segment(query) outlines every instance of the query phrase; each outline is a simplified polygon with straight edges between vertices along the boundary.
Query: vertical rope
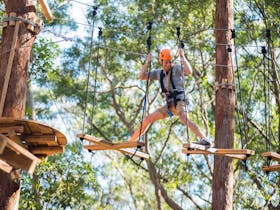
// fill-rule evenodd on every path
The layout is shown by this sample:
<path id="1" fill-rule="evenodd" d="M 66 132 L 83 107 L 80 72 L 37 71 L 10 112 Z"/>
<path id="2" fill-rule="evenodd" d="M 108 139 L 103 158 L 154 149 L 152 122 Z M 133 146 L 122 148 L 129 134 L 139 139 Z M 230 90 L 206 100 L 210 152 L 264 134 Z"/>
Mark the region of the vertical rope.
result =
<path id="1" fill-rule="evenodd" d="M 149 65 L 148 68 L 148 77 L 146 81 L 146 86 L 144 102 L 142 113 L 141 123 L 140 127 L 140 131 L 138 139 L 139 142 L 140 140 L 142 131 L 142 127 L 144 116 L 145 116 L 146 106 L 148 94 L 149 83 L 150 75 L 150 70 L 151 64 L 147 64 Z M 152 21 L 151 23 L 149 20 L 147 28 L 149 35 L 149 36 L 147 40 L 147 48 L 149 54 L 151 50 L 152 41 L 151 40 Z"/>
<path id="2" fill-rule="evenodd" d="M 100 46 L 102 35 L 102 29 L 103 28 L 99 27 L 98 37 L 98 41 L 96 53 L 96 63 L 95 67 L 94 82 L 93 100 L 92 103 L 92 109 L 91 118 L 92 116 L 91 123 L 91 131 L 93 127 L 93 120 L 95 108 L 96 101 L 96 97 L 97 81 L 97 75 L 99 63 L 99 52 Z"/>
<path id="3" fill-rule="evenodd" d="M 269 143 L 271 147 L 271 142 L 270 138 L 272 137 L 271 124 L 271 116 L 270 118 L 271 111 L 270 102 L 271 98 L 270 91 L 270 67 L 270 61 L 271 47 L 270 49 L 271 41 L 271 34 L 270 29 L 268 29 L 266 30 L 267 46 L 267 79 L 267 91 L 268 105 L 267 110 L 268 108 L 268 117 L 267 115 L 268 121 L 268 133 Z"/>
<path id="4" fill-rule="evenodd" d="M 184 97 L 185 107 L 184 107 L 186 115 L 186 138 L 188 145 L 190 142 L 189 134 L 188 117 L 188 112 L 187 105 L 188 105 L 186 100 L 185 89 L 185 83 L 184 81 L 183 89 L 184 93 Z M 182 40 L 180 39 L 181 31 L 180 27 L 175 28 L 177 29 L 177 36 L 178 44 L 178 48 L 180 48 L 184 49 L 184 44 Z M 185 82 L 184 73 L 183 62 L 181 57 L 179 54 L 180 58 L 180 63 L 182 71 L 183 78 Z"/>
<path id="5" fill-rule="evenodd" d="M 150 69 L 151 65 L 149 62 L 148 71 L 148 77 L 146 81 L 146 88 L 144 98 L 144 103 L 142 111 L 142 115 L 141 120 L 139 133 L 138 140 L 140 142 L 142 130 L 143 128 L 143 122 L 145 114 L 146 108 L 147 99 L 148 95 L 149 82 L 150 76 Z M 151 50 L 151 47 L 152 43 L 151 38 L 152 22 L 149 21 L 147 26 L 147 30 L 149 34 L 147 41 L 147 50 L 149 54 Z M 132 159 L 140 147 L 141 146 L 137 146 L 137 147 L 134 153 L 130 158 L 132 161 Z M 145 159 L 141 158 L 140 162 L 138 166 L 140 166 L 141 162 Z"/>
<path id="6" fill-rule="evenodd" d="M 244 108 L 243 97 L 241 87 L 240 73 L 239 70 L 237 54 L 237 49 L 235 45 L 234 44 L 235 54 L 235 61 L 236 71 L 238 91 L 240 93 L 238 94 L 236 90 L 236 96 L 237 100 L 239 95 L 239 98 L 241 108 L 243 123 L 242 123 L 240 118 L 239 115 L 239 104 L 238 102 L 236 103 L 238 112 L 237 115 L 239 131 L 240 131 L 240 137 L 242 148 L 243 150 L 244 146 L 243 135 L 245 136 L 245 145 L 249 144 L 248 143 L 248 135 L 246 131 L 247 119 L 247 113 L 246 113 Z M 233 61 L 232 56 L 233 56 L 231 52 L 233 51 L 231 49 L 230 52 L 229 52 L 229 48 L 228 51 L 231 55 L 230 58 L 231 58 L 232 68 L 232 72 L 234 73 Z M 235 31 L 233 28 L 231 31 L 232 35 L 232 39 L 236 38 L 235 37 Z M 229 47 L 230 49 L 230 46 Z"/>
<path id="7" fill-rule="evenodd" d="M 269 80 L 270 74 L 270 67 L 269 62 L 270 46 L 271 34 L 269 29 L 266 30 L 267 46 L 267 50 L 265 46 L 262 46 L 262 50 L 261 51 L 263 55 L 263 59 L 264 77 L 264 87 L 265 107 L 265 125 L 266 143 L 266 147 L 269 152 L 271 149 L 271 144 L 270 140 L 271 134 L 270 126 L 271 128 L 270 121 L 270 78 Z"/>
<path id="8" fill-rule="evenodd" d="M 97 7 L 93 7 L 92 18 L 92 22 L 91 35 L 90 52 L 89 64 L 87 74 L 86 92 L 85 99 L 84 117 L 83 124 L 83 134 L 85 131 L 85 126 L 87 114 L 86 113 L 87 109 L 88 95 L 89 82 L 90 74 L 91 65 L 92 51 L 93 42 L 94 28 L 94 17 L 96 16 L 97 12 L 96 13 Z"/>
<path id="9" fill-rule="evenodd" d="M 267 97 L 267 80 L 266 61 L 266 55 L 267 51 L 265 47 L 266 46 L 262 46 L 261 53 L 262 51 L 263 57 L 263 65 L 264 73 L 263 71 L 264 77 L 263 91 L 264 93 L 264 101 L 265 105 L 264 109 L 265 125 L 264 124 L 265 130 L 265 134 L 266 150 L 269 151 L 270 151 L 270 144 L 268 134 L 268 126 L 267 109 L 267 104 L 269 103 Z M 270 161 L 271 160 L 267 159 L 267 165 L 270 165 Z"/>

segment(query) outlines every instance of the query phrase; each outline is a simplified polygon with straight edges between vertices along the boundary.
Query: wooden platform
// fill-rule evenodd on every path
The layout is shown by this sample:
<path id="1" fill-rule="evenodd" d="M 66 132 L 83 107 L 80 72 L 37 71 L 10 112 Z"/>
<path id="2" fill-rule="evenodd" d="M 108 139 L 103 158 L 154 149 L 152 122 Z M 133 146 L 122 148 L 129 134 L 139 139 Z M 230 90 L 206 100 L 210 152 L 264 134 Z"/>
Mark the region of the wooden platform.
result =
<path id="1" fill-rule="evenodd" d="M 144 146 L 144 143 L 140 142 L 125 142 L 113 143 L 113 142 L 102 139 L 97 138 L 97 137 L 84 134 L 78 134 L 77 137 L 83 140 L 86 140 L 94 144 L 89 145 L 85 145 L 84 148 L 88 150 L 94 151 L 107 150 L 114 150 L 119 151 L 123 153 L 146 159 L 150 158 L 149 157 L 149 155 L 143 152 L 138 151 L 132 148 L 140 147 Z"/>
<path id="2" fill-rule="evenodd" d="M 40 163 L 40 159 L 37 157 L 44 157 L 64 152 L 65 145 L 67 144 L 67 139 L 62 133 L 55 129 L 51 127 L 35 121 L 30 120 L 26 120 L 7 118 L 0 118 L 0 159 L 5 162 L 12 167 L 19 168 L 25 170 L 29 173 L 33 173 L 35 168 L 36 164 Z M 0 164 L 0 169 L 6 171 L 7 165 L 6 167 L 4 163 Z"/>
<path id="3" fill-rule="evenodd" d="M 42 161 L 30 152 L 18 144 L 8 138 L 4 135 L 0 133 L 0 158 L 5 161 L 8 165 L 25 170 L 29 173 L 32 174 L 35 169 L 36 165 L 40 163 Z M 6 170 L 6 167 L 2 167 L 1 169 Z"/>
<path id="4" fill-rule="evenodd" d="M 189 143 L 184 143 L 183 146 L 182 153 L 187 154 L 199 154 L 208 155 L 210 154 L 215 155 L 224 156 L 228 157 L 242 160 L 246 160 L 249 156 L 253 155 L 256 153 L 252 150 L 236 149 L 222 149 L 218 148 L 206 147 L 201 145 Z"/>
<path id="5" fill-rule="evenodd" d="M 279 154 L 275 152 L 264 152 L 266 153 L 262 153 L 262 156 L 269 159 L 274 160 L 278 162 L 278 164 L 267 166 L 262 167 L 262 170 L 267 171 L 280 171 L 280 154 Z"/>

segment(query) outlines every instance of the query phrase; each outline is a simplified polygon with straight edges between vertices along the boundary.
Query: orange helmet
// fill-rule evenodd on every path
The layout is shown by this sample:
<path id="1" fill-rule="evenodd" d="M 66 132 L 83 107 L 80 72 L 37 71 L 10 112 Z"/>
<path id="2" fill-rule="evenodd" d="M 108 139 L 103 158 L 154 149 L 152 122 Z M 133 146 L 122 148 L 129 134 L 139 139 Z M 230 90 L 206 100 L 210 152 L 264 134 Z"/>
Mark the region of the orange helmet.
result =
<path id="1" fill-rule="evenodd" d="M 160 60 L 166 60 L 171 61 L 172 59 L 171 50 L 169 49 L 162 49 L 160 53 Z"/>

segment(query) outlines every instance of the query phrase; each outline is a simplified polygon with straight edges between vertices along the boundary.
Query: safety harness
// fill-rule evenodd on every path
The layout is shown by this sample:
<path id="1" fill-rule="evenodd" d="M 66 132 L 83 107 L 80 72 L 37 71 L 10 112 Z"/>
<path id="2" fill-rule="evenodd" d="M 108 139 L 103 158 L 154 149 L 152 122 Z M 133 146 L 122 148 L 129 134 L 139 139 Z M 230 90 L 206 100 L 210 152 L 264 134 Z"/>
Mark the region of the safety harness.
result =
<path id="1" fill-rule="evenodd" d="M 184 93 L 184 91 L 177 91 L 177 90 L 174 83 L 173 78 L 173 73 L 172 75 L 173 66 L 170 71 L 168 73 L 168 85 L 167 90 L 164 86 L 164 81 L 163 83 L 164 78 L 166 75 L 164 72 L 164 70 L 161 70 L 160 77 L 160 84 L 162 92 L 165 93 L 167 106 L 169 116 L 172 117 L 173 113 L 172 115 L 171 109 L 172 103 L 173 102 L 176 109 L 177 102 L 181 100 L 179 99 L 177 99 L 177 95 Z M 173 91 L 171 93 L 170 88 L 170 83 L 171 83 Z"/>

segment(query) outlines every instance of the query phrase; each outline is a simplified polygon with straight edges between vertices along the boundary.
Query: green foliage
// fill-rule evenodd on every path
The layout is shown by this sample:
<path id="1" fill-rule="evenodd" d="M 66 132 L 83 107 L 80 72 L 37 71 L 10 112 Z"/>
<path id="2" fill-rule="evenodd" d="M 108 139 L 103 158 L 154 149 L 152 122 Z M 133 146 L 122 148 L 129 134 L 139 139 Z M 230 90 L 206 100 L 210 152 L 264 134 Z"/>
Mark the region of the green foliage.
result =
<path id="1" fill-rule="evenodd" d="M 194 69 L 193 76 L 186 79 L 186 88 L 190 102 L 190 119 L 197 123 L 213 139 L 215 135 L 215 92 L 214 88 L 215 76 L 215 42 L 214 31 L 215 5 L 213 1 L 192 0 L 188 1 L 149 1 L 145 0 L 135 1 L 116 1 L 102 0 L 97 2 L 97 14 L 95 18 L 95 25 L 101 26 L 103 30 L 102 38 L 91 37 L 91 28 L 87 27 L 82 36 L 71 42 L 71 46 L 63 51 L 48 39 L 39 39 L 34 46 L 34 53 L 31 66 L 31 78 L 35 84 L 34 97 L 37 116 L 42 119 L 55 119 L 58 115 L 50 108 L 56 104 L 64 110 L 59 114 L 74 116 L 77 126 L 69 130 L 81 130 L 82 121 L 85 120 L 85 133 L 115 141 L 126 141 L 141 121 L 146 83 L 138 81 L 139 70 L 145 61 L 147 50 L 146 41 L 150 34 L 152 38 L 153 68 L 159 67 L 157 59 L 161 46 L 170 46 L 176 54 L 178 42 L 176 27 L 181 26 L 181 38 L 185 44 L 185 52 Z M 110 152 L 97 152 L 91 158 L 76 141 L 67 147 L 65 154 L 51 157 L 41 165 L 33 176 L 23 176 L 21 207 L 31 209 L 49 208 L 54 209 L 157 209 L 160 204 L 163 209 L 170 209 L 170 206 L 156 188 L 160 183 L 167 192 L 168 196 L 184 209 L 210 209 L 213 165 L 213 157 L 193 156 L 184 157 L 181 153 L 181 146 L 186 138 L 186 129 L 179 121 L 167 119 L 153 124 L 148 131 L 149 149 L 152 164 L 142 163 L 140 167 L 118 153 Z M 260 46 L 267 46 L 265 35 L 266 29 L 271 29 L 271 46 L 270 57 L 274 58 L 274 65 L 268 64 L 279 78 L 279 2 L 262 0 L 252 1 L 234 0 L 236 37 L 234 41 L 238 64 L 235 69 L 236 107 L 235 147 L 240 148 L 246 144 L 247 148 L 255 150 L 257 154 L 246 162 L 248 170 L 239 162 L 235 161 L 234 209 L 244 209 L 279 208 L 279 177 L 273 173 L 268 176 L 259 169 L 266 163 L 260 154 L 270 148 L 279 152 L 279 104 L 275 103 L 277 83 L 270 83 L 270 94 L 268 99 L 264 89 L 266 67 Z M 147 105 L 147 113 L 151 113 L 158 107 L 164 105 L 157 83 L 150 83 Z M 265 141 L 266 125 L 266 99 L 270 102 L 270 119 L 271 132 L 270 141 Z M 48 25 L 54 29 L 61 24 L 67 24 L 60 31 L 75 30 L 75 23 L 68 24 L 59 19 Z M 59 6 L 62 1 L 54 1 L 57 17 L 64 19 L 66 9 L 70 4 Z M 91 26 L 92 8 L 88 7 L 88 16 L 87 21 Z M 151 34 L 147 31 L 148 20 L 153 22 Z M 270 70 L 269 78 L 273 81 L 275 77 Z M 153 182 L 153 175 L 158 178 L 159 183 Z M 190 139 L 194 140 L 195 136 L 190 133 Z M 151 172 L 152 165 L 156 171 Z M 85 110 L 86 118 L 82 118 Z M 161 198 L 158 202 L 157 195 Z"/>
<path id="2" fill-rule="evenodd" d="M 79 209 L 87 209 L 88 206 L 93 205 L 98 199 L 98 192 L 101 186 L 97 183 L 95 170 L 89 162 L 84 159 L 81 153 L 81 146 L 75 144 L 67 146 L 67 151 L 62 155 L 58 155 L 48 158 L 48 160 L 44 160 L 37 168 L 35 172 L 32 176 L 26 175 L 23 178 L 20 208 L 25 209 L 56 209 L 75 208 L 79 205 Z"/>
<path id="3" fill-rule="evenodd" d="M 52 74 L 50 73 L 55 70 L 57 66 L 56 61 L 57 57 L 58 57 L 60 52 L 59 51 L 58 45 L 47 39 L 41 38 L 42 39 L 37 39 L 35 43 L 34 42 L 32 50 L 31 63 L 30 72 L 31 80 L 36 80 L 36 82 L 40 84 L 44 84 L 47 82 L 48 78 L 48 74 Z"/>

